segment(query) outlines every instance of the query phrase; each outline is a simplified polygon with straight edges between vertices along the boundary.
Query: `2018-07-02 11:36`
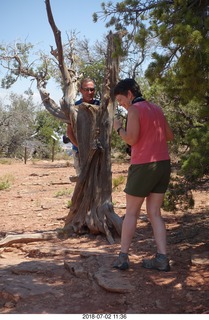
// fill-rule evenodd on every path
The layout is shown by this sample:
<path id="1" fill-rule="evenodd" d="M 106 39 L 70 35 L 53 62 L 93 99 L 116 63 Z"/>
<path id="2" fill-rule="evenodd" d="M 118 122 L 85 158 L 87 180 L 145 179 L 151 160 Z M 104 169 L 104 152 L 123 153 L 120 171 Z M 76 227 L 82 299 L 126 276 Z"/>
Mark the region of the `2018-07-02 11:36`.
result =
<path id="1" fill-rule="evenodd" d="M 83 314 L 82 317 L 82 319 L 86 320 L 91 319 L 101 319 L 120 320 L 120 319 L 123 320 L 123 319 L 126 320 L 128 318 L 126 314 Z"/>

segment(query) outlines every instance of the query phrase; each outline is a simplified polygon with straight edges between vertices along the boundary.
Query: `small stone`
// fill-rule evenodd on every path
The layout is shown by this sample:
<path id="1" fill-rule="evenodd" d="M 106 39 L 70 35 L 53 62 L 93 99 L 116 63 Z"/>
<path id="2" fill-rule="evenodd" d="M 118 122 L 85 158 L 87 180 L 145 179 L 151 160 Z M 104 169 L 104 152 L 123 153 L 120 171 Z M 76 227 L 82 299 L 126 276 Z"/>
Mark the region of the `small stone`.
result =
<path id="1" fill-rule="evenodd" d="M 193 265 L 209 265 L 209 252 L 205 252 L 198 254 L 194 254 L 191 259 Z"/>

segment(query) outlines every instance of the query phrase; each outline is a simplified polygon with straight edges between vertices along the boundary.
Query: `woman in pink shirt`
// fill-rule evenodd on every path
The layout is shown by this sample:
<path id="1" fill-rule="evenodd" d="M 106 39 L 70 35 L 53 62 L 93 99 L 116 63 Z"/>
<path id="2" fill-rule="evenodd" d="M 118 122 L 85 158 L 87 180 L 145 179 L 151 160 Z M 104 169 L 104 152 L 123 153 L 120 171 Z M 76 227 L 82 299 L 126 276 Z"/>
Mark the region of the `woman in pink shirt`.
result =
<path id="1" fill-rule="evenodd" d="M 129 262 L 128 253 L 132 238 L 135 232 L 138 214 L 146 197 L 146 207 L 148 216 L 152 226 L 157 249 L 156 256 L 150 259 L 143 260 L 142 266 L 149 269 L 156 269 L 162 271 L 170 271 L 169 259 L 166 254 L 166 231 L 164 222 L 161 216 L 161 208 L 166 190 L 169 183 L 171 170 L 167 142 L 173 140 L 173 134 L 160 107 L 143 99 L 138 85 L 134 79 L 126 79 L 121 81 L 115 86 L 114 93 L 119 105 L 123 106 L 128 112 L 128 119 L 126 129 L 123 128 L 122 123 L 119 119 L 114 119 L 114 128 L 125 142 L 131 146 L 131 163 L 129 168 L 127 181 L 125 189 L 126 197 L 126 212 L 122 227 L 121 244 L 121 250 L 118 258 L 112 267 L 122 270 L 129 269 Z"/>

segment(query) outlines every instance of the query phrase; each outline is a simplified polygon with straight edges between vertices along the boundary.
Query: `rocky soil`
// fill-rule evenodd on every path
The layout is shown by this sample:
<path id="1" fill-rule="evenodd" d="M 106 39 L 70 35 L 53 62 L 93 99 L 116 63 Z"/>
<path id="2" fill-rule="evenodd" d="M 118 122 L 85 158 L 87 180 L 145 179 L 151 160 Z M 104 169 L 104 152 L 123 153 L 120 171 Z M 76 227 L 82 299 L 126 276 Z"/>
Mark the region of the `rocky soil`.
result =
<path id="1" fill-rule="evenodd" d="M 84 235 L 80 236 L 74 235 L 69 238 L 58 237 L 58 232 L 64 225 L 64 220 L 68 213 L 68 205 L 74 189 L 75 183 L 70 182 L 69 176 L 74 174 L 71 157 L 69 160 L 27 162 L 13 161 L 0 164 L 0 178 L 7 176 L 12 183 L 10 188 L 6 190 L 0 190 L 0 206 L 1 218 L 0 241 L 0 314 L 80 314 L 88 313 L 123 314 L 209 314 L 209 201 L 207 185 L 200 190 L 194 191 L 195 205 L 194 209 L 183 212 L 163 212 L 168 232 L 168 249 L 172 267 L 170 272 L 161 272 L 143 269 L 140 261 L 145 257 L 150 257 L 156 252 L 151 227 L 144 207 L 138 220 L 137 229 L 130 252 L 131 269 L 124 272 L 112 269 L 112 264 L 120 249 L 120 238 L 115 238 L 115 244 L 110 245 L 104 236 Z M 116 213 L 122 217 L 125 212 L 125 195 L 123 191 L 124 182 L 113 190 L 113 200 Z M 113 178 L 127 175 L 128 163 L 119 164 L 113 163 Z"/>

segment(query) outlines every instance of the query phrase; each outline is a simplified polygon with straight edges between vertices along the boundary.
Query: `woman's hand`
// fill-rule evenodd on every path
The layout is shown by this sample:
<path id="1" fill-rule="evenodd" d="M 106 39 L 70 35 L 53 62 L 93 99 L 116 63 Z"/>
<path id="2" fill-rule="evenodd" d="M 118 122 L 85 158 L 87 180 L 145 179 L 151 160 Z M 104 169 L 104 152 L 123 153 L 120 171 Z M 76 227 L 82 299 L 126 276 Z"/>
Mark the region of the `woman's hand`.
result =
<path id="1" fill-rule="evenodd" d="M 115 117 L 117 118 L 114 118 L 114 122 L 113 125 L 116 132 L 118 129 L 118 128 L 122 127 L 122 122 L 120 118 L 119 117 Z"/>

